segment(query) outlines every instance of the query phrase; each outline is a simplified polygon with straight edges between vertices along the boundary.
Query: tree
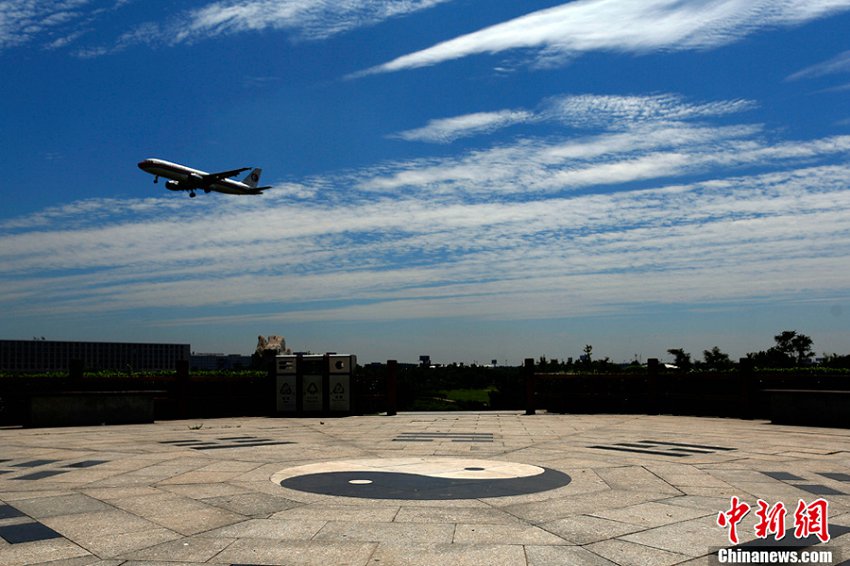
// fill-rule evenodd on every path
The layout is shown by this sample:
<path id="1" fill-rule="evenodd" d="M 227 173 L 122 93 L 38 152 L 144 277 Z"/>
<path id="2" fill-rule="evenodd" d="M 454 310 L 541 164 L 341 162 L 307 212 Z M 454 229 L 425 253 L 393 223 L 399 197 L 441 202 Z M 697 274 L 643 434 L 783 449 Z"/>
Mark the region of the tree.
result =
<path id="1" fill-rule="evenodd" d="M 668 353 L 674 356 L 674 364 L 680 369 L 684 371 L 690 371 L 693 365 L 691 359 L 691 354 L 683 351 L 685 350 L 681 349 L 667 349 Z"/>
<path id="2" fill-rule="evenodd" d="M 797 366 L 805 364 L 814 354 L 812 350 L 813 341 L 808 335 L 800 334 L 793 330 L 786 330 L 773 337 L 777 344 L 767 350 L 752 354 L 748 354 L 749 358 L 753 360 L 755 364 L 764 367 L 772 367 L 777 368 Z"/>
<path id="3" fill-rule="evenodd" d="M 706 350 L 703 352 L 704 358 L 704 364 L 707 369 L 712 370 L 721 370 L 730 369 L 733 365 L 728 354 L 722 352 L 716 345 L 710 350 Z"/>
<path id="4" fill-rule="evenodd" d="M 802 365 L 807 362 L 814 354 L 812 349 L 813 341 L 810 337 L 802 334 L 797 334 L 791 341 L 792 350 L 796 357 L 796 365 Z"/>
<path id="5" fill-rule="evenodd" d="M 592 345 L 586 345 L 583 349 L 584 354 L 583 357 L 583 361 L 589 365 L 592 361 Z"/>

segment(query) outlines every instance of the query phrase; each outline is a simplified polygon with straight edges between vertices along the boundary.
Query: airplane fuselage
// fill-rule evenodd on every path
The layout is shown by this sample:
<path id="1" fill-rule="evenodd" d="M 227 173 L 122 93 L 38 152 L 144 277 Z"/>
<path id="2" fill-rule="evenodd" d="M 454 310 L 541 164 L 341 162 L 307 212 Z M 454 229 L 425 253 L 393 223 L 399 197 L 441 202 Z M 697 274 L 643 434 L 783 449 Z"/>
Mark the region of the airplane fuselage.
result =
<path id="1" fill-rule="evenodd" d="M 253 184 L 226 178 L 251 168 L 243 168 L 222 173 L 209 173 L 179 164 L 159 159 L 150 158 L 137 163 L 140 169 L 155 176 L 155 184 L 161 176 L 170 180 L 165 183 L 166 188 L 173 191 L 189 191 L 191 198 L 195 196 L 195 190 L 201 190 L 207 193 L 214 191 L 227 194 L 241 195 L 250 194 L 261 194 L 263 190 L 270 187 L 257 187 L 256 183 L 259 179 L 260 170 L 256 169 L 245 180 L 253 177 Z"/>

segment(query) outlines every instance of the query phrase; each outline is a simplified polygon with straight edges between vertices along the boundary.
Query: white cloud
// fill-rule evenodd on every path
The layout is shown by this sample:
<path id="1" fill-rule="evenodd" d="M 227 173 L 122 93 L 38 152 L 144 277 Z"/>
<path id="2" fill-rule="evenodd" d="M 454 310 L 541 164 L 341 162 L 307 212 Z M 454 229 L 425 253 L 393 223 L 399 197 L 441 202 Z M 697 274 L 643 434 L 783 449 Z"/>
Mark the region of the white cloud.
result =
<path id="1" fill-rule="evenodd" d="M 341 1 L 321 0 L 291 0 L 284 2 L 277 0 L 228 0 L 213 2 L 202 7 L 186 11 L 168 20 L 146 22 L 121 36 L 116 43 L 115 49 L 122 49 L 134 44 L 166 42 L 172 44 L 196 41 L 224 35 L 273 29 L 287 31 L 293 39 L 314 41 L 323 39 L 358 28 L 372 26 L 389 19 L 428 9 L 451 0 L 348 0 Z"/>
<path id="2" fill-rule="evenodd" d="M 25 266 L 33 275 L 5 286 L 0 303 L 32 298 L 29 312 L 102 312 L 155 306 L 170 308 L 276 303 L 288 320 L 353 320 L 422 317 L 528 318 L 597 313 L 649 302 L 678 303 L 749 300 L 765 296 L 792 297 L 803 287 L 807 296 L 843 292 L 850 283 L 846 271 L 834 268 L 850 254 L 850 235 L 843 220 L 850 209 L 850 166 L 814 168 L 617 194 L 549 198 L 521 203 L 460 203 L 435 207 L 422 199 L 381 200 L 346 210 L 318 207 L 246 211 L 229 221 L 224 206 L 210 218 L 134 222 L 79 231 L 32 234 L 14 241 L 2 239 L 2 250 L 15 249 L 18 259 L 35 254 L 39 261 Z M 300 220 L 279 229 L 250 229 L 267 221 L 286 217 Z M 53 276 L 54 268 L 97 269 L 91 274 Z M 206 230 L 213 237 L 193 244 L 192 237 Z M 14 269 L 15 258 L 4 255 L 3 267 Z M 420 260 L 397 261 L 398 256 L 420 256 Z"/>
<path id="3" fill-rule="evenodd" d="M 488 133 L 517 124 L 541 122 L 558 122 L 577 129 L 630 130 L 645 124 L 652 124 L 657 131 L 659 123 L 678 122 L 722 116 L 751 110 L 757 106 L 755 102 L 743 99 L 702 103 L 691 103 L 674 94 L 662 94 L 642 96 L 584 94 L 551 97 L 536 110 L 512 109 L 469 114 L 430 121 L 426 126 L 393 134 L 391 137 L 412 141 L 449 143 L 459 138 Z"/>
<path id="4" fill-rule="evenodd" d="M 320 0 L 292 0 L 285 2 L 274 0 L 238 0 L 213 3 L 189 13 L 190 24 L 185 33 L 192 34 L 214 35 L 257 30 L 268 28 L 293 30 L 300 39 L 322 39 L 354 28 L 372 25 L 387 19 L 430 8 L 450 0 L 405 0 L 401 1 L 379 0 L 348 0 L 342 1 Z"/>
<path id="5" fill-rule="evenodd" d="M 92 45 L 76 47 L 75 54 L 81 57 L 95 57 L 124 49 L 131 45 L 190 42 L 224 35 L 273 29 L 287 31 L 294 40 L 320 40 L 354 29 L 375 25 L 386 20 L 428 9 L 452 0 L 286 0 L 221 0 L 142 23 L 123 33 L 110 45 Z M 65 48 L 77 43 L 80 37 L 97 32 L 96 21 L 99 16 L 127 5 L 134 0 L 117 0 L 106 6 L 92 0 L 0 0 L 0 50 L 37 41 L 52 49 Z"/>
<path id="6" fill-rule="evenodd" d="M 712 125 L 712 116 L 725 116 L 741 104 L 734 102 L 670 104 L 650 95 L 643 111 L 639 100 L 599 97 L 569 104 L 568 120 L 584 125 L 583 112 L 595 113 L 600 106 L 613 108 L 611 124 L 631 123 L 631 128 L 603 127 L 601 133 L 570 138 L 527 139 L 450 158 L 396 163 L 286 186 L 259 199 L 228 197 L 197 199 L 189 209 L 179 196 L 123 201 L 88 199 L 0 224 L 0 306 L 8 320 L 164 309 L 158 324 L 205 324 L 249 319 L 245 311 L 262 311 L 249 320 L 323 321 L 453 317 L 510 319 L 560 317 L 637 310 L 648 304 L 710 305 L 715 303 L 827 299 L 850 294 L 850 273 L 838 267 L 850 260 L 850 190 L 850 137 L 772 141 L 759 125 Z M 345 200 L 327 198 L 325 187 L 345 188 Z M 698 124 L 670 119 L 696 117 Z"/>
<path id="7" fill-rule="evenodd" d="M 39 42 L 49 49 L 57 49 L 69 46 L 91 31 L 94 22 L 101 16 L 122 7 L 135 0 L 115 0 L 111 2 L 96 2 L 92 0 L 0 0 L 0 51 L 34 42 Z"/>
<path id="8" fill-rule="evenodd" d="M 758 106 L 752 101 L 742 99 L 704 103 L 689 103 L 678 95 L 665 93 L 650 96 L 598 95 L 573 95 L 554 97 L 547 102 L 542 112 L 544 116 L 561 121 L 575 127 L 617 129 L 629 128 L 642 123 L 673 121 L 681 121 L 721 116 L 750 110 Z"/>
<path id="9" fill-rule="evenodd" d="M 433 65 L 477 54 L 495 54 L 517 49 L 533 49 L 537 65 L 559 64 L 582 53 L 594 51 L 616 51 L 640 54 L 660 50 L 683 50 L 715 48 L 736 41 L 761 29 L 799 24 L 850 9 L 850 0 L 696 0 L 689 2 L 678 0 L 578 0 L 542 10 L 437 44 L 429 48 L 402 56 L 366 71 L 362 74 L 390 72 Z"/>
<path id="10" fill-rule="evenodd" d="M 687 174 L 704 174 L 712 170 L 745 167 L 759 168 L 809 162 L 820 157 L 850 155 L 850 136 L 839 136 L 803 142 L 771 142 L 755 137 L 761 130 L 755 126 L 712 127 L 663 122 L 655 124 L 644 124 L 625 131 L 558 141 L 527 140 L 519 143 L 471 152 L 460 157 L 400 163 L 364 171 L 358 185 L 361 190 L 389 194 L 426 194 L 431 196 L 462 195 L 469 199 L 514 196 L 529 198 L 536 194 L 550 194 L 602 186 L 676 177 Z"/>
<path id="11" fill-rule="evenodd" d="M 787 80 L 794 80 L 814 78 L 829 75 L 850 72 L 850 51 L 845 51 L 827 61 L 811 66 L 789 76 Z"/>
<path id="12" fill-rule="evenodd" d="M 8 0 L 0 3 L 0 50 L 27 43 L 37 36 L 51 32 L 69 22 L 82 17 L 85 13 L 85 9 L 91 2 L 86 0 Z"/>
<path id="13" fill-rule="evenodd" d="M 449 143 L 459 138 L 490 132 L 512 125 L 527 122 L 533 118 L 533 114 L 529 112 L 520 110 L 502 110 L 504 111 L 475 113 L 462 116 L 433 120 L 423 127 L 401 132 L 392 136 L 409 141 L 421 141 L 443 143 Z"/>

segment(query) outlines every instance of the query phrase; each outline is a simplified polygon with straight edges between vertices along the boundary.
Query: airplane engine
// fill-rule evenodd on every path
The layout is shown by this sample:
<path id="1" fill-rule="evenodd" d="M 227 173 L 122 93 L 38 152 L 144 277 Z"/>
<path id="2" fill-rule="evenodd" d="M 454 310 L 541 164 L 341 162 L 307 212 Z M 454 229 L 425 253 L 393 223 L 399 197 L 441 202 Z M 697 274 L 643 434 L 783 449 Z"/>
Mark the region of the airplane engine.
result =
<path id="1" fill-rule="evenodd" d="M 170 190 L 175 191 L 177 190 L 181 190 L 177 181 L 170 180 L 165 183 L 165 187 Z"/>

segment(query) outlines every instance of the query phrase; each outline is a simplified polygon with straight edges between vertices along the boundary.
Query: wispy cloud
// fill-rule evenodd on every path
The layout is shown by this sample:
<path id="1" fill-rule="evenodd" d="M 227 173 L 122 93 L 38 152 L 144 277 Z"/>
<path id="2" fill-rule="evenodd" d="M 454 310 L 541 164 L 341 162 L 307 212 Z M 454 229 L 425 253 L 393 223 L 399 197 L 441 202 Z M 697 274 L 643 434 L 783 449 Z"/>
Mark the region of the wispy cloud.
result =
<path id="1" fill-rule="evenodd" d="M 90 0 L 8 0 L 0 2 L 0 50 L 36 41 L 48 48 L 57 49 L 78 45 L 73 52 L 82 57 L 96 57 L 140 44 L 179 44 L 227 35 L 273 29 L 287 32 L 294 41 L 311 41 L 320 40 L 358 28 L 372 26 L 384 21 L 434 7 L 452 0 L 348 0 L 336 2 L 324 0 L 224 0 L 212 2 L 197 8 L 180 10 L 137 25 L 121 34 L 111 43 L 79 46 L 79 39 L 87 35 L 97 35 L 97 17 L 128 4 L 135 0 L 115 0 L 108 5 Z"/>
<path id="2" fill-rule="evenodd" d="M 395 165 L 389 164 L 363 171 L 357 186 L 360 190 L 395 194 L 424 191 L 432 195 L 464 194 L 468 198 L 489 198 L 493 195 L 525 195 L 551 193 L 705 173 L 717 167 L 726 168 L 762 167 L 793 160 L 802 164 L 816 156 L 840 154 L 847 151 L 850 137 L 837 137 L 805 143 L 787 143 L 763 139 L 759 125 L 712 126 L 710 119 L 750 109 L 756 103 L 743 100 L 691 103 L 672 93 L 646 96 L 570 95 L 551 98 L 541 104 L 538 111 L 527 113 L 526 123 L 554 121 L 579 130 L 589 130 L 594 133 L 559 140 L 526 138 L 519 142 L 474 151 L 454 157 L 435 160 L 424 159 Z"/>
<path id="3" fill-rule="evenodd" d="M 288 320 L 362 320 L 460 316 L 480 318 L 529 318 L 598 313 L 648 302 L 680 303 L 793 298 L 801 287 L 811 294 L 845 293 L 850 280 L 834 266 L 850 253 L 850 237 L 842 222 L 850 208 L 850 193 L 844 188 L 850 176 L 849 167 L 821 167 L 609 195 L 546 198 L 522 203 L 432 203 L 410 198 L 364 203 L 346 210 L 330 207 L 272 205 L 272 209 L 247 207 L 229 222 L 226 207 L 208 211 L 213 217 L 189 219 L 173 214 L 163 219 L 126 220 L 114 225 L 2 238 L 5 289 L 0 296 L 9 313 L 50 314 L 119 311 L 150 307 L 218 309 L 228 305 L 274 304 L 265 311 Z M 257 225 L 287 227 L 256 230 Z M 301 218 L 294 225 L 283 218 Z"/>
<path id="4" fill-rule="evenodd" d="M 789 76 L 787 80 L 791 81 L 805 79 L 815 78 L 835 74 L 850 73 L 850 51 L 845 51 L 827 61 L 808 67 Z"/>
<path id="5" fill-rule="evenodd" d="M 743 103 L 733 102 L 670 104 L 666 95 L 645 96 L 647 111 L 623 110 L 640 106 L 639 98 L 585 97 L 566 105 L 568 122 L 584 124 L 579 108 L 611 107 L 612 125 L 577 137 L 528 137 L 448 158 L 392 163 L 284 185 L 255 200 L 223 196 L 189 201 L 179 196 L 123 201 L 89 199 L 0 224 L 0 306 L 8 318 L 73 316 L 165 308 L 157 324 L 176 325 L 245 320 L 253 310 L 250 320 L 372 320 L 450 317 L 517 319 L 625 312 L 652 304 L 709 305 L 717 303 L 827 299 L 850 295 L 850 273 L 835 267 L 850 260 L 850 189 L 850 136 L 797 140 L 777 139 L 758 124 L 713 125 L 713 117 L 725 116 Z M 671 115 L 700 117 L 696 124 L 668 119 Z M 634 126 L 626 130 L 617 125 L 623 115 Z M 334 199 L 331 190 L 344 189 L 345 199 Z M 549 100 L 539 108 L 560 107 Z"/>
<path id="6" fill-rule="evenodd" d="M 459 138 L 490 132 L 512 125 L 530 121 L 534 116 L 531 112 L 519 110 L 504 110 L 493 112 L 483 112 L 448 118 L 432 120 L 426 126 L 397 133 L 392 136 L 409 141 L 421 141 L 441 143 L 449 143 Z"/>
<path id="7" fill-rule="evenodd" d="M 0 3 L 0 50 L 27 43 L 37 36 L 44 34 L 48 34 L 70 22 L 83 17 L 91 3 L 90 0 L 9 0 Z"/>
<path id="8" fill-rule="evenodd" d="M 676 94 L 665 93 L 647 96 L 607 95 L 571 95 L 551 98 L 545 105 L 541 113 L 545 117 L 558 120 L 575 127 L 590 128 L 627 129 L 643 123 L 674 122 L 717 117 L 738 113 L 754 109 L 758 105 L 753 101 L 741 99 L 703 103 L 693 103 Z"/>
<path id="9" fill-rule="evenodd" d="M 583 53 L 597 51 L 644 53 L 660 50 L 688 50 L 713 48 L 734 42 L 761 29 L 796 25 L 850 9 L 850 0 L 700 0 L 692 2 L 677 0 L 578 0 L 530 14 L 437 44 L 429 48 L 405 55 L 356 75 L 396 71 L 433 65 L 478 54 L 495 54 L 518 49 L 533 50 L 535 66 L 548 66 L 561 64 Z"/>
<path id="10" fill-rule="evenodd" d="M 648 123 L 654 124 L 656 129 L 661 122 L 682 122 L 727 115 L 751 110 L 757 107 L 756 102 L 741 99 L 706 103 L 690 103 L 678 95 L 666 93 L 646 96 L 608 95 L 566 95 L 551 97 L 540 105 L 536 110 L 512 109 L 476 113 L 434 120 L 422 127 L 393 134 L 391 137 L 412 141 L 448 143 L 460 138 L 488 133 L 517 124 L 540 122 L 556 122 L 578 129 L 629 130 Z"/>
<path id="11" fill-rule="evenodd" d="M 170 18 L 142 23 L 118 38 L 112 50 L 120 50 L 132 45 L 163 43 L 173 45 L 198 41 L 225 35 L 266 30 L 279 30 L 287 32 L 294 41 L 317 41 L 358 28 L 372 26 L 386 20 L 428 9 L 452 0 L 349 0 L 337 2 L 322 0 L 290 0 L 286 2 L 275 0 L 227 0 L 210 3 L 201 7 L 185 11 Z"/>
<path id="12" fill-rule="evenodd" d="M 190 25 L 175 40 L 180 41 L 194 35 L 214 35 L 259 30 L 268 28 L 292 30 L 297 38 L 311 40 L 321 39 L 359 27 L 369 26 L 391 18 L 430 8 L 451 0 L 406 0 L 402 1 L 378 0 L 317 1 L 313 0 L 292 0 L 285 2 L 274 0 L 232 1 L 216 2 L 202 8 L 189 12 Z"/>
<path id="13" fill-rule="evenodd" d="M 36 41 L 48 49 L 62 48 L 74 43 L 81 37 L 89 33 L 98 17 L 124 6 L 134 0 L 115 0 L 111 2 L 96 2 L 92 0 L 0 0 L 0 51 Z"/>

